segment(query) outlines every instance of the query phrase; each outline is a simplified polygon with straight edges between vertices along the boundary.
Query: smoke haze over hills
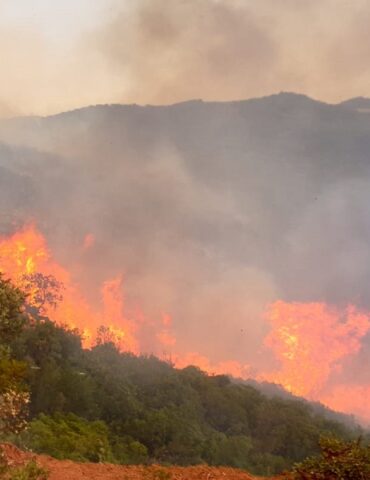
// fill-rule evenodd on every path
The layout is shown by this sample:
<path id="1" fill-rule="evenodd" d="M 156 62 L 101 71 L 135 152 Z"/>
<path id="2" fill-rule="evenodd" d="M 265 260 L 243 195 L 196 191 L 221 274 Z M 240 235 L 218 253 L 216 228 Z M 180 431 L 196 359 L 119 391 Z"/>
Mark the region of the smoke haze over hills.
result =
<path id="1" fill-rule="evenodd" d="M 165 312 L 171 315 L 179 353 L 198 352 L 214 362 L 235 361 L 249 365 L 252 373 L 275 367 L 276 359 L 263 342 L 271 327 L 266 318 L 266 307 L 279 299 L 289 303 L 323 302 L 342 311 L 349 303 L 365 313 L 370 310 L 368 287 L 370 278 L 369 241 L 370 116 L 365 112 L 368 100 L 362 99 L 340 105 L 325 104 L 300 95 L 282 94 L 255 100 L 224 103 L 187 102 L 167 107 L 113 106 L 92 107 L 46 118 L 34 117 L 2 121 L 0 125 L 0 222 L 3 234 L 8 234 L 33 219 L 45 235 L 57 259 L 69 268 L 93 303 L 101 280 L 123 273 L 125 300 L 130 308 L 140 305 L 146 315 L 156 318 Z M 350 331 L 351 338 L 359 334 L 361 349 L 336 357 L 324 386 L 353 384 L 367 389 L 369 372 L 366 368 L 370 354 L 370 340 L 365 330 Z M 157 351 L 149 332 L 143 343 L 147 352 Z M 336 337 L 327 341 L 341 341 L 340 322 L 332 327 Z M 82 250 L 86 235 L 94 236 L 90 248 Z"/>
<path id="2" fill-rule="evenodd" d="M 0 115 L 4 117 L 34 114 L 47 114 L 98 103 L 136 103 L 164 104 L 199 98 L 211 101 L 225 101 L 256 97 L 282 91 L 293 91 L 307 94 L 324 101 L 336 102 L 349 98 L 369 94 L 369 30 L 370 4 L 365 0 L 311 0 L 307 2 L 288 0 L 193 0 L 183 1 L 161 0 L 96 0 L 92 3 L 86 0 L 67 0 L 61 2 L 14 0 L 10 2 L 0 1 L 0 54 L 3 66 L 0 93 Z"/>

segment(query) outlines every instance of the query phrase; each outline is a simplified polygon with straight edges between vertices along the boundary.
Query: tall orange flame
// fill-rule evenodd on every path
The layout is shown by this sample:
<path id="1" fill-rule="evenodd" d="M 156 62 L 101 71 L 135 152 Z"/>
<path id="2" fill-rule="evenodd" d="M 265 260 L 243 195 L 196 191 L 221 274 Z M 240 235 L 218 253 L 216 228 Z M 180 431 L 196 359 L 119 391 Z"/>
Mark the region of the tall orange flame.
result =
<path id="1" fill-rule="evenodd" d="M 60 324 L 79 329 L 84 338 L 84 346 L 91 347 L 97 340 L 97 332 L 106 340 L 115 342 L 120 349 L 138 354 L 143 353 L 140 344 L 140 329 L 149 326 L 154 331 L 152 341 L 157 343 L 157 351 L 161 348 L 170 350 L 171 359 L 178 368 L 192 364 L 211 374 L 230 374 L 236 377 L 247 378 L 252 376 L 250 366 L 228 359 L 215 362 L 198 353 L 186 353 L 181 355 L 176 352 L 177 340 L 172 327 L 172 318 L 165 312 L 158 321 L 147 320 L 140 310 L 129 314 L 123 298 L 123 281 L 120 275 L 103 283 L 100 292 L 100 305 L 90 306 L 79 286 L 68 271 L 54 259 L 45 239 L 34 224 L 30 224 L 10 236 L 0 237 L 0 270 L 16 284 L 24 288 L 28 278 L 38 274 L 55 278 L 58 284 L 63 284 L 62 302 L 46 302 L 41 305 L 42 313 Z M 334 409 L 355 414 L 364 419 L 370 420 L 370 386 L 333 383 L 330 378 L 336 373 L 340 373 L 345 361 L 360 352 L 362 339 L 370 330 L 370 315 L 358 310 L 352 305 L 342 310 L 320 303 L 291 303 L 277 301 L 268 308 L 266 318 L 270 326 L 270 332 L 265 340 L 265 346 L 272 350 L 280 365 L 275 370 L 258 374 L 257 378 L 280 384 L 292 393 L 323 402 Z M 83 242 L 84 251 L 92 249 L 95 241 L 94 236 L 88 233 Z M 30 303 L 37 297 L 37 286 L 32 286 L 32 291 L 28 289 Z"/>
<path id="2" fill-rule="evenodd" d="M 355 379 L 351 380 L 346 379 L 345 384 L 340 378 L 345 362 L 358 354 L 362 347 L 362 340 L 370 331 L 370 314 L 359 311 L 352 305 L 342 310 L 327 305 L 323 303 L 288 303 L 279 301 L 270 306 L 267 313 L 267 318 L 271 326 L 271 330 L 265 341 L 265 345 L 273 351 L 280 364 L 279 368 L 271 372 L 259 376 L 260 379 L 278 383 L 292 393 L 313 400 L 318 401 L 337 411 L 356 415 L 358 419 L 368 423 L 370 419 L 370 385 L 356 384 Z"/>
<path id="3" fill-rule="evenodd" d="M 167 350 L 175 347 L 177 340 L 172 330 L 172 319 L 168 314 L 164 313 L 159 323 L 146 319 L 142 312 L 138 311 L 131 317 L 126 314 L 123 293 L 123 282 L 121 276 L 105 281 L 101 288 L 101 309 L 90 306 L 77 284 L 73 281 L 69 272 L 54 260 L 44 237 L 38 230 L 34 224 L 30 224 L 9 237 L 0 237 L 0 271 L 4 273 L 17 285 L 24 287 L 24 277 L 38 273 L 46 276 L 51 275 L 64 286 L 63 291 L 63 301 L 54 305 L 44 304 L 41 313 L 62 325 L 66 325 L 71 328 L 78 328 L 83 335 L 85 347 L 91 347 L 97 340 L 97 333 L 106 341 L 113 341 L 120 349 L 137 354 L 141 352 L 139 337 L 139 328 L 143 325 L 155 326 L 157 330 L 152 340 Z M 241 377 L 243 372 L 238 362 L 226 362 L 214 365 L 206 358 L 196 353 L 183 356 L 176 354 L 172 357 L 171 351 L 171 358 L 179 368 L 191 363 L 210 373 L 226 373 Z M 87 234 L 83 242 L 84 250 L 92 248 L 95 240 L 93 234 Z M 28 299 L 32 303 L 33 291 Z"/>
<path id="4" fill-rule="evenodd" d="M 73 328 L 78 328 L 84 336 L 86 346 L 92 345 L 95 340 L 96 332 L 101 325 L 107 325 L 119 344 L 128 351 L 138 353 L 138 346 L 134 336 L 134 323 L 123 315 L 123 304 L 121 294 L 122 279 L 120 277 L 104 283 L 101 290 L 101 310 L 98 311 L 90 306 L 82 294 L 78 285 L 74 283 L 68 271 L 56 262 L 52 257 L 44 237 L 32 223 L 9 237 L 0 237 L 0 270 L 16 284 L 22 287 L 27 276 L 37 273 L 47 276 L 51 275 L 63 285 L 63 301 L 54 305 L 45 304 L 42 308 L 42 313 L 60 324 Z"/>
<path id="5" fill-rule="evenodd" d="M 318 399 L 321 392 L 332 372 L 341 368 L 341 363 L 346 357 L 357 354 L 361 347 L 361 340 L 370 329 L 370 315 L 357 311 L 354 306 L 349 306 L 342 312 L 323 303 L 287 303 L 279 300 L 269 308 L 267 316 L 272 328 L 271 332 L 265 340 L 265 344 L 273 350 L 281 365 L 279 370 L 265 376 L 269 380 L 279 383 L 292 393 L 314 399 Z"/>

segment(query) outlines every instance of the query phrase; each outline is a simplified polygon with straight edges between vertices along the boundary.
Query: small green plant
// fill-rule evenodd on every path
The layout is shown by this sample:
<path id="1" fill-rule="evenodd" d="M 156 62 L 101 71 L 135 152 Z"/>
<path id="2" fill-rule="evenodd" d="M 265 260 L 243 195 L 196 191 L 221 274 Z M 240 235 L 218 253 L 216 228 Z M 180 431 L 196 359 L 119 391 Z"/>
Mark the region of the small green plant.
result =
<path id="1" fill-rule="evenodd" d="M 147 480 L 171 480 L 172 478 L 172 474 L 168 471 L 163 468 L 159 467 L 148 467 L 144 474 L 144 479 Z"/>
<path id="2" fill-rule="evenodd" d="M 322 438 L 320 442 L 321 452 L 320 456 L 309 458 L 301 463 L 294 466 L 293 473 L 294 480 L 366 480 L 370 479 L 370 445 L 363 446 L 361 440 L 347 442 L 331 437 L 328 438 Z"/>
<path id="3" fill-rule="evenodd" d="M 33 460 L 23 466 L 14 468 L 9 470 L 8 476 L 3 477 L 7 480 L 47 480 L 49 476 L 47 471 L 39 466 L 34 460 Z"/>

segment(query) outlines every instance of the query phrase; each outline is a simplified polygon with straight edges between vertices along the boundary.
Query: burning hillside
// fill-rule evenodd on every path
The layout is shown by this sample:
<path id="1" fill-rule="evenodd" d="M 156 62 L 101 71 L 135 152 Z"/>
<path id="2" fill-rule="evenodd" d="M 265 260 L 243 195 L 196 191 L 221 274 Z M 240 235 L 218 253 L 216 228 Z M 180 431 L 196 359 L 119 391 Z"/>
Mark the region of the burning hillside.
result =
<path id="1" fill-rule="evenodd" d="M 8 238 L 1 238 L 0 243 L 0 270 L 16 284 L 27 292 L 29 304 L 39 309 L 42 314 L 71 329 L 78 328 L 83 336 L 86 346 L 90 346 L 94 341 L 99 326 L 106 325 L 118 345 L 128 351 L 138 353 L 138 348 L 133 334 L 134 322 L 124 317 L 122 300 L 120 293 L 122 282 L 120 277 L 108 280 L 101 286 L 101 308 L 98 312 L 88 304 L 77 285 L 73 281 L 69 272 L 55 261 L 47 246 L 46 240 L 32 223 Z"/>
<path id="2" fill-rule="evenodd" d="M 228 373 L 242 377 L 246 372 L 245 368 L 237 362 L 221 362 L 213 365 L 205 356 L 193 353 L 181 358 L 176 354 L 176 339 L 171 327 L 172 321 L 171 316 L 165 313 L 158 319 L 147 318 L 138 306 L 132 312 L 128 312 L 125 304 L 123 279 L 121 275 L 107 280 L 101 285 L 99 301 L 92 304 L 88 302 L 82 291 L 67 269 L 60 265 L 54 258 L 48 247 L 46 239 L 32 222 L 9 237 L 0 237 L 0 271 L 28 294 L 27 303 L 38 310 L 43 315 L 71 329 L 79 329 L 87 349 L 99 341 L 113 341 L 119 349 L 137 354 L 156 352 L 163 355 L 171 354 L 171 359 L 180 366 L 194 364 L 211 373 Z M 152 333 L 152 348 L 150 352 L 143 350 L 141 340 L 148 330 Z M 89 235 L 85 240 L 82 249 L 88 248 L 93 237 Z"/>
<path id="3" fill-rule="evenodd" d="M 274 354 L 278 362 L 275 368 L 267 371 L 256 365 L 251 368 L 232 358 L 219 358 L 217 363 L 213 362 L 202 353 L 184 352 L 177 349 L 177 341 L 170 314 L 165 313 L 159 318 L 148 318 L 138 306 L 130 310 L 125 303 L 124 284 L 121 274 L 101 284 L 98 302 L 90 302 L 84 294 L 83 289 L 66 267 L 57 262 L 47 243 L 46 239 L 32 222 L 11 235 L 0 237 L 0 271 L 27 292 L 30 307 L 36 308 L 38 312 L 71 329 L 77 329 L 81 332 L 86 348 L 90 347 L 100 341 L 113 341 L 119 349 L 137 354 L 155 352 L 160 356 L 170 358 L 180 368 L 193 364 L 212 374 L 225 373 L 241 378 L 255 378 L 280 384 L 293 394 L 324 402 L 329 407 L 349 413 L 357 413 L 362 419 L 370 419 L 370 412 L 363 406 L 363 398 L 369 396 L 369 389 L 352 388 L 342 385 L 338 379 L 345 362 L 358 354 L 361 349 L 361 341 L 370 330 L 370 316 L 351 305 L 342 310 L 320 303 L 289 303 L 278 301 L 266 307 L 266 318 L 270 331 L 264 341 L 265 347 Z M 94 235 L 86 236 L 81 247 L 81 251 L 91 248 L 94 242 Z M 151 331 L 151 350 L 147 351 L 143 339 Z"/>
<path id="4" fill-rule="evenodd" d="M 267 317 L 272 329 L 265 340 L 266 346 L 272 349 L 279 362 L 279 368 L 275 371 L 264 376 L 264 378 L 282 385 L 286 389 L 294 394 L 322 402 L 333 409 L 349 413 L 356 413 L 360 418 L 369 420 L 369 412 L 364 405 L 369 397 L 369 391 L 365 389 L 357 389 L 355 385 L 343 387 L 339 380 L 346 361 L 356 356 L 362 348 L 362 341 L 370 330 L 370 314 L 359 311 L 352 305 L 342 310 L 322 303 L 289 303 L 278 301 L 269 307 Z M 337 395 L 340 390 L 343 395 Z"/>

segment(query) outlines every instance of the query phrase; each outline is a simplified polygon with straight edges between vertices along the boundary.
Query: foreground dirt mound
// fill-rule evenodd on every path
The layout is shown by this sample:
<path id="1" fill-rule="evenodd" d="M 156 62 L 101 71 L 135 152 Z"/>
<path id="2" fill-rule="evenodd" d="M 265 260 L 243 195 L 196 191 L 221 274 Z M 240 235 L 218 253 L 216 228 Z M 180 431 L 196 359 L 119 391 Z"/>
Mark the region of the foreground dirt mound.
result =
<path id="1" fill-rule="evenodd" d="M 212 468 L 207 466 L 187 467 L 170 467 L 152 466 L 148 467 L 144 466 L 122 466 L 106 464 L 100 464 L 78 463 L 66 460 L 61 461 L 42 455 L 35 455 L 18 450 L 16 447 L 7 444 L 2 446 L 9 463 L 14 466 L 19 466 L 32 459 L 35 459 L 39 465 L 48 470 L 50 474 L 49 480 L 161 480 L 255 480 L 256 478 L 244 472 L 228 468 Z"/>
<path id="2" fill-rule="evenodd" d="M 23 452 L 13 445 L 9 444 L 0 444 L 0 448 L 5 455 L 6 458 L 9 465 L 15 467 L 24 465 L 25 462 L 31 460 L 35 456 L 28 453 Z"/>

